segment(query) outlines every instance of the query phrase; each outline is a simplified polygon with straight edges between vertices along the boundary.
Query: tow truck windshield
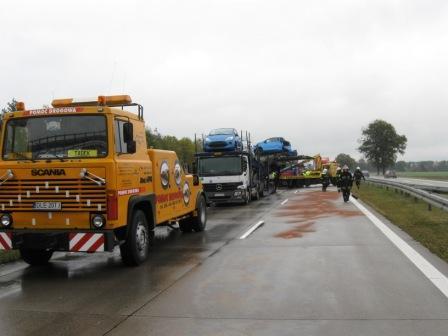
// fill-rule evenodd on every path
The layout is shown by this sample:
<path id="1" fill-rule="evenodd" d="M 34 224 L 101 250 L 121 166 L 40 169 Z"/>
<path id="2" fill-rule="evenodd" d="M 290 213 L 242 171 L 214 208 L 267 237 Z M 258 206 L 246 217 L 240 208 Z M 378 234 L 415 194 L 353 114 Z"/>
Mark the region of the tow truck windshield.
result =
<path id="1" fill-rule="evenodd" d="M 241 157 L 235 156 L 228 156 L 224 157 L 201 158 L 199 161 L 199 176 L 214 176 L 237 175 L 242 175 Z"/>
<path id="2" fill-rule="evenodd" d="M 37 160 L 81 158 L 95 158 L 107 156 L 107 137 L 106 120 L 105 116 L 92 116 L 88 115 L 74 116 L 70 115 L 68 116 L 58 116 L 40 117 L 20 118 L 9 120 L 5 126 L 5 138 L 2 156 L 4 160 Z"/>

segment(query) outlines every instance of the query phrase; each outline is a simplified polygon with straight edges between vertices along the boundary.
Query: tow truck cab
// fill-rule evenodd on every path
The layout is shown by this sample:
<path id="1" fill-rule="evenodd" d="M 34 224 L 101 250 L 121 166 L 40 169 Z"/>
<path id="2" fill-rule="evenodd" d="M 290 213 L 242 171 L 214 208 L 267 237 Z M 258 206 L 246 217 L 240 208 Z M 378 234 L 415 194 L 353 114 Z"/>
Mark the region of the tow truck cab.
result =
<path id="1" fill-rule="evenodd" d="M 0 171 L 0 249 L 20 249 L 23 260 L 33 265 L 47 263 L 54 251 L 87 252 L 111 251 L 119 244 L 123 262 L 128 265 L 138 265 L 147 258 L 154 235 L 154 226 L 177 221 L 182 231 L 203 231 L 206 223 L 206 207 L 201 185 L 197 177 L 186 174 L 174 152 L 147 148 L 142 106 L 132 102 L 129 96 L 99 96 L 98 100 L 78 101 L 71 99 L 53 100 L 53 108 L 26 110 L 22 102 L 17 105 L 18 112 L 5 113 L 2 121 Z M 139 109 L 137 114 L 122 110 L 126 105 Z"/>

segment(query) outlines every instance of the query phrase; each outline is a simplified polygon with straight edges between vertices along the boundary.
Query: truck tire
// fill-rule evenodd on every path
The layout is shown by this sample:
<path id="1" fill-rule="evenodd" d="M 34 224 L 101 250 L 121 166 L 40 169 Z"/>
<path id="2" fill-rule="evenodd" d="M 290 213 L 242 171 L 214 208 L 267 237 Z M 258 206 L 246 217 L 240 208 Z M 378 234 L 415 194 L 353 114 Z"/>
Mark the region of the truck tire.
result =
<path id="1" fill-rule="evenodd" d="M 258 192 L 261 199 L 262 198 L 264 197 L 264 193 L 265 185 L 264 181 L 261 181 L 260 185 L 259 183 L 259 188 Z"/>
<path id="2" fill-rule="evenodd" d="M 21 256 L 24 261 L 30 265 L 35 266 L 39 266 L 46 265 L 49 261 L 52 256 L 53 252 L 54 251 L 48 250 L 40 250 L 21 248 L 23 249 L 20 249 Z"/>
<path id="3" fill-rule="evenodd" d="M 206 226 L 207 217 L 206 202 L 204 196 L 199 196 L 196 207 L 197 216 L 191 216 L 187 218 L 183 219 L 179 221 L 179 227 L 182 232 L 187 233 L 192 231 L 199 232 L 204 231 Z"/>
<path id="4" fill-rule="evenodd" d="M 144 262 L 147 258 L 149 253 L 149 248 L 152 235 L 145 215 L 142 210 L 137 210 L 133 213 L 132 217 L 128 233 L 125 243 L 120 246 L 121 257 L 124 264 L 130 266 L 137 266 Z"/>
<path id="5" fill-rule="evenodd" d="M 244 197 L 243 201 L 244 203 L 242 204 L 247 205 L 250 203 L 251 199 L 251 193 L 249 187 L 246 191 L 245 197 Z"/>
<path id="6" fill-rule="evenodd" d="M 258 184 L 255 189 L 256 191 L 255 196 L 251 196 L 252 198 L 252 200 L 259 200 L 260 198 L 260 192 L 259 194 L 260 187 Z"/>

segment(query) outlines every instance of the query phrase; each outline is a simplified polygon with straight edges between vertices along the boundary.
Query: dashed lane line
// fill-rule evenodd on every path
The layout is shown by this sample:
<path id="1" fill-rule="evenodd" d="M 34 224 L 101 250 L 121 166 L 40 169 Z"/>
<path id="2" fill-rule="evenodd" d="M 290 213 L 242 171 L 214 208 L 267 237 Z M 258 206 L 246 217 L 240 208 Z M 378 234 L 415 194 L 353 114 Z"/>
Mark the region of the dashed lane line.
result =
<path id="1" fill-rule="evenodd" d="M 239 239 L 245 239 L 250 235 L 257 229 L 261 226 L 264 225 L 264 220 L 261 220 L 255 224 L 248 229 Z"/>

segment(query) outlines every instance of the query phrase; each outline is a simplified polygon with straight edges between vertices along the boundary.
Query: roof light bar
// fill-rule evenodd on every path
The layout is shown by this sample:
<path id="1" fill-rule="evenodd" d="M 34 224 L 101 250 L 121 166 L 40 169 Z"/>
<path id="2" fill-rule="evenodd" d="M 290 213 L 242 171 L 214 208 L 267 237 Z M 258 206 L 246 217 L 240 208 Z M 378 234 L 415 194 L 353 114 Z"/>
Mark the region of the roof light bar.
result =
<path id="1" fill-rule="evenodd" d="M 86 106 L 113 106 L 128 105 L 132 103 L 132 98 L 128 95 L 115 95 L 113 96 L 100 96 L 96 99 L 92 98 L 86 99 L 78 99 L 70 98 L 60 99 L 56 99 L 52 101 L 52 105 L 54 108 L 63 107 Z"/>
<path id="2" fill-rule="evenodd" d="M 19 111 L 25 111 L 25 106 L 24 102 L 16 102 L 16 110 Z"/>

